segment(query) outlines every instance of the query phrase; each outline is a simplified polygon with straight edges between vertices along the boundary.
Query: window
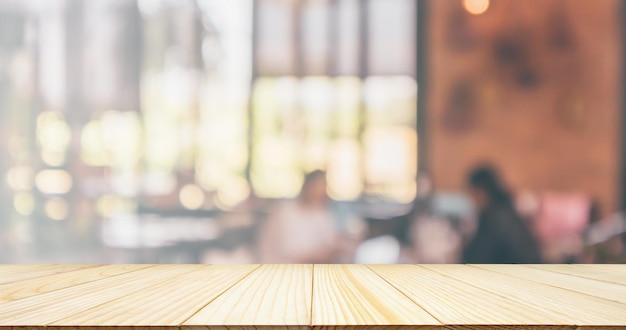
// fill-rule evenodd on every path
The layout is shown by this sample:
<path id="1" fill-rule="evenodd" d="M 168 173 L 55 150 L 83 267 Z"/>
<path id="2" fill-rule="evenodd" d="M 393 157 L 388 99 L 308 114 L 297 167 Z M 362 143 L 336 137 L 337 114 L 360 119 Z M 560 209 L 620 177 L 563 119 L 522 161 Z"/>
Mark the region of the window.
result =
<path id="1" fill-rule="evenodd" d="M 402 202 L 411 201 L 415 195 L 415 180 L 417 165 L 417 144 L 416 121 L 417 86 L 415 79 L 415 2 L 399 0 L 389 1 L 365 1 L 347 0 L 325 1 L 259 0 L 256 7 L 255 72 L 252 94 L 252 147 L 250 171 L 253 190 L 262 197 L 292 197 L 296 195 L 305 173 L 319 167 L 328 170 L 329 196 L 339 200 L 354 200 L 363 194 L 374 195 Z"/>

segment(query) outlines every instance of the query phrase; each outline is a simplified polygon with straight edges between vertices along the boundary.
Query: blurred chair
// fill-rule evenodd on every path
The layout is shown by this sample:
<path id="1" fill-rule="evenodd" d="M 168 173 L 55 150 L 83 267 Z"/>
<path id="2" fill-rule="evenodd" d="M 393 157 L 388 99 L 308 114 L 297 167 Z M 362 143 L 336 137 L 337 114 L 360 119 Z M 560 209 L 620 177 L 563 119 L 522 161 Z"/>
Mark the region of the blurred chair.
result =
<path id="1" fill-rule="evenodd" d="M 585 234 L 585 245 L 590 246 L 603 243 L 615 236 L 626 233 L 626 213 L 622 212 L 620 213 L 616 213 L 589 226 Z"/>
<path id="2" fill-rule="evenodd" d="M 355 263 L 360 264 L 392 264 L 397 263 L 400 257 L 401 248 L 398 239 L 392 235 L 384 235 L 367 240 L 360 244 L 356 251 L 355 258 Z"/>
<path id="3" fill-rule="evenodd" d="M 608 217 L 594 223 L 589 226 L 585 232 L 584 239 L 585 246 L 582 252 L 579 256 L 578 262 L 583 263 L 626 263 L 626 213 L 621 212 L 613 214 Z"/>

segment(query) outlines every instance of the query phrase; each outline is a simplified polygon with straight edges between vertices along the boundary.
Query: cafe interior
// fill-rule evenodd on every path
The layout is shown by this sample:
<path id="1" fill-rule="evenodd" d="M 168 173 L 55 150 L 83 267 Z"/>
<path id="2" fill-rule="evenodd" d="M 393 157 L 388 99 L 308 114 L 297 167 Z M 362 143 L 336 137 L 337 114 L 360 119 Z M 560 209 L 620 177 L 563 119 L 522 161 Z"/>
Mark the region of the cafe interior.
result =
<path id="1" fill-rule="evenodd" d="M 360 263 L 371 264 L 415 263 L 523 263 L 526 259 L 486 258 L 515 241 L 521 251 L 535 245 L 542 263 L 626 263 L 626 2 L 617 0 L 183 0 L 0 0 L 0 263 L 170 263 L 174 264 L 275 263 Z"/>

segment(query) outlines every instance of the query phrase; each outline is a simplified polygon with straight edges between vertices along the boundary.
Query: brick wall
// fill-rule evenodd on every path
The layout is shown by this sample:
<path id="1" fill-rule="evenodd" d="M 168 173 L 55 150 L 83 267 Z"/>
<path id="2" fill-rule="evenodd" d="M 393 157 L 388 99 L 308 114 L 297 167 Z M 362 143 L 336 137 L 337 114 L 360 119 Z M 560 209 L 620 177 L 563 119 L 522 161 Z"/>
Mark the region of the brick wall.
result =
<path id="1" fill-rule="evenodd" d="M 462 190 L 466 173 L 476 162 L 489 161 L 499 167 L 509 185 L 516 189 L 571 191 L 584 191 L 598 201 L 603 214 L 615 211 L 619 206 L 622 118 L 622 43 L 621 2 L 616 0 L 576 0 L 558 1 L 492 0 L 489 9 L 479 16 L 465 12 L 461 0 L 433 1 L 428 2 L 427 43 L 427 73 L 428 93 L 426 103 L 427 128 L 426 135 L 428 166 L 437 190 L 455 191 Z"/>

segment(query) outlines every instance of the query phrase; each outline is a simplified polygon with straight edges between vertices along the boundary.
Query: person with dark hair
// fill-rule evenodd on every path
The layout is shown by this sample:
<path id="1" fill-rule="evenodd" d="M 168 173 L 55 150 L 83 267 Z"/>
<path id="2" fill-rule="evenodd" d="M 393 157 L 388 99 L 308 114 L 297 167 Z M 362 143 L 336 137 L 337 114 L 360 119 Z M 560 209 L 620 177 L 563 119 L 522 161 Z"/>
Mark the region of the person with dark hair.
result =
<path id="1" fill-rule="evenodd" d="M 489 166 L 480 166 L 473 170 L 468 177 L 468 182 L 473 200 L 478 208 L 478 227 L 474 236 L 463 250 L 462 263 L 485 264 L 533 264 L 542 263 L 540 249 L 537 241 L 529 227 L 515 209 L 509 193 L 500 180 L 495 170 Z"/>
<path id="2" fill-rule="evenodd" d="M 326 192 L 326 176 L 324 171 L 317 170 L 306 175 L 299 198 L 295 200 L 279 204 L 260 229 L 259 238 L 259 257 L 261 262 L 266 263 L 331 263 L 336 259 L 338 248 L 338 233 L 334 221 L 334 217 L 330 209 Z"/>

